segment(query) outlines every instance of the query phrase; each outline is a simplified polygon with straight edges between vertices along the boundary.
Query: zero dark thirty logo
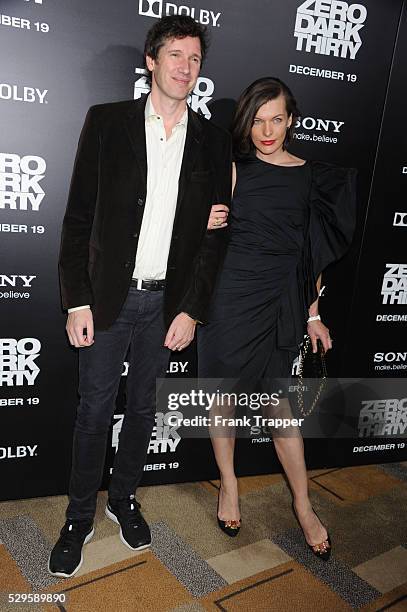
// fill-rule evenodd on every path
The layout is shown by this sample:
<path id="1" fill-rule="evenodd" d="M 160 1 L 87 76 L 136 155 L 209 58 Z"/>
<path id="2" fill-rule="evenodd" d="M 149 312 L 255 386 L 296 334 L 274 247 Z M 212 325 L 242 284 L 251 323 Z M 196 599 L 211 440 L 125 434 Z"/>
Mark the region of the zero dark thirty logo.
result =
<path id="1" fill-rule="evenodd" d="M 358 427 L 359 431 L 359 437 L 379 437 L 403 435 L 407 427 L 407 398 L 398 399 L 398 398 L 362 401 L 362 409 L 360 410 Z"/>
<path id="2" fill-rule="evenodd" d="M 407 305 L 407 264 L 391 264 L 386 264 L 387 270 L 383 277 L 382 287 L 381 291 L 383 300 L 383 304 L 403 305 Z"/>
<path id="3" fill-rule="evenodd" d="M 21 386 L 25 385 L 32 386 L 40 371 L 36 360 L 40 357 L 41 343 L 37 338 L 23 338 L 19 339 L 11 338 L 2 338 L 0 341 L 0 386 Z"/>
<path id="4" fill-rule="evenodd" d="M 360 33 L 365 24 L 368 12 L 365 6 L 357 3 L 350 4 L 341 0 L 307 0 L 298 7 L 296 16 L 294 36 L 297 40 L 296 49 L 302 51 L 354 60 L 362 45 Z"/>
<path id="5" fill-rule="evenodd" d="M 182 437 L 178 432 L 179 425 L 174 425 L 170 423 L 170 419 L 175 414 L 182 422 L 183 414 L 178 411 L 176 412 L 172 411 L 167 413 L 157 412 L 155 418 L 155 422 L 148 448 L 148 454 L 156 454 L 169 452 L 174 453 Z M 114 423 L 112 433 L 112 446 L 117 451 L 120 433 L 122 426 L 124 415 L 115 414 L 114 417 Z"/>
<path id="6" fill-rule="evenodd" d="M 45 160 L 41 157 L 33 155 L 27 155 L 20 157 L 20 155 L 13 153 L 0 153 L 0 209 L 6 209 L 38 212 L 41 204 L 45 196 L 41 183 L 45 176 L 47 166 Z"/>
<path id="7" fill-rule="evenodd" d="M 193 110 L 207 119 L 211 119 L 211 113 L 208 104 L 212 99 L 215 88 L 214 82 L 209 78 L 200 76 L 197 80 L 195 87 L 191 94 L 189 96 L 187 102 Z M 150 86 L 147 80 L 147 71 L 143 68 L 135 68 L 135 74 L 139 75 L 134 84 L 134 99 L 138 99 L 143 95 L 148 94 L 150 90 Z"/>

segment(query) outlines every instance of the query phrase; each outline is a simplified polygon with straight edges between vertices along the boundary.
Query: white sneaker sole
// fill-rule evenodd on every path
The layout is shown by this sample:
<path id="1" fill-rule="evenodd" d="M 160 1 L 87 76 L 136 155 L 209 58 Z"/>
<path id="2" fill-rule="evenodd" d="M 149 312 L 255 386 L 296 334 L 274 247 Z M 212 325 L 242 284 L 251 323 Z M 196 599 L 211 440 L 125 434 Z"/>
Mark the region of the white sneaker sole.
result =
<path id="1" fill-rule="evenodd" d="M 138 547 L 134 547 L 130 546 L 128 542 L 124 539 L 122 531 L 122 528 L 120 527 L 120 538 L 122 542 L 124 545 L 132 550 L 136 550 L 138 551 L 146 549 L 150 547 L 151 546 L 151 542 L 148 544 L 142 545 Z M 114 514 L 109 510 L 108 506 L 106 506 L 105 511 L 106 516 L 114 522 L 120 526 L 119 522 L 115 514 Z"/>
<path id="2" fill-rule="evenodd" d="M 50 557 L 49 556 L 48 563 L 48 571 L 51 575 L 63 578 L 69 578 L 75 575 L 82 565 L 83 563 L 83 553 L 81 550 L 81 557 L 80 561 L 78 565 L 73 571 L 71 574 L 69 574 L 61 572 L 52 572 L 49 565 L 50 561 Z M 92 530 L 86 537 L 84 541 L 83 546 L 89 542 L 92 538 L 95 532 L 95 528 L 92 528 Z"/>

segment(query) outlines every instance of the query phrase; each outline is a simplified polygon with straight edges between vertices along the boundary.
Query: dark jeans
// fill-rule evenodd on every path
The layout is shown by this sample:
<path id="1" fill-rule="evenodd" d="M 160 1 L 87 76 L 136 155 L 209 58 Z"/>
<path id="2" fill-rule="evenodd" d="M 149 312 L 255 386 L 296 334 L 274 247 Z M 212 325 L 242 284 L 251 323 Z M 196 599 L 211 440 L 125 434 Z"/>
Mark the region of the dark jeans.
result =
<path id="1" fill-rule="evenodd" d="M 163 345 L 166 332 L 163 320 L 163 291 L 142 291 L 131 286 L 125 303 L 115 323 L 106 331 L 96 331 L 93 346 L 79 349 L 79 388 L 80 400 L 74 434 L 72 466 L 69 493 L 70 499 L 66 514 L 70 519 L 93 519 L 95 513 L 97 493 L 101 484 L 108 436 L 125 358 L 130 348 L 126 391 L 126 409 L 109 489 L 109 498 L 116 499 L 126 497 L 134 493 L 143 473 L 149 441 L 155 421 L 155 388 L 156 378 L 165 376 L 170 353 Z"/>

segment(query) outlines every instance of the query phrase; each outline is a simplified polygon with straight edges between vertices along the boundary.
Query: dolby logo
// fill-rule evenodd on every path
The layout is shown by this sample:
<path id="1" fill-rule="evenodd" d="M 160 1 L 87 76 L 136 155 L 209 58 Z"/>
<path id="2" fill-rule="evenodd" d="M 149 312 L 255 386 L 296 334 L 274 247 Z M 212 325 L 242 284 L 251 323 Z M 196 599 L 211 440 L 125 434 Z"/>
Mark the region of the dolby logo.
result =
<path id="1" fill-rule="evenodd" d="M 176 374 L 176 373 L 183 374 L 188 372 L 187 368 L 189 361 L 183 362 L 173 361 L 175 362 L 170 362 L 168 366 L 167 373 Z"/>
<path id="2" fill-rule="evenodd" d="M 396 212 L 394 213 L 393 226 L 396 227 L 407 227 L 407 213 L 405 212 Z"/>
<path id="3" fill-rule="evenodd" d="M 48 104 L 48 100 L 46 98 L 48 91 L 47 89 L 43 90 L 29 86 L 5 83 L 0 83 L 0 99 L 28 103 Z"/>
<path id="4" fill-rule="evenodd" d="M 158 18 L 169 15 L 186 15 L 191 17 L 196 21 L 204 25 L 209 25 L 213 27 L 220 27 L 219 20 L 222 12 L 216 12 L 209 9 L 201 9 L 183 4 L 179 6 L 177 4 L 170 2 L 166 2 L 163 0 L 139 0 L 139 15 L 147 17 Z"/>
<path id="5" fill-rule="evenodd" d="M 16 446 L 0 447 L 0 460 L 9 459 L 18 459 L 37 456 L 38 454 L 38 445 L 18 445 Z"/>

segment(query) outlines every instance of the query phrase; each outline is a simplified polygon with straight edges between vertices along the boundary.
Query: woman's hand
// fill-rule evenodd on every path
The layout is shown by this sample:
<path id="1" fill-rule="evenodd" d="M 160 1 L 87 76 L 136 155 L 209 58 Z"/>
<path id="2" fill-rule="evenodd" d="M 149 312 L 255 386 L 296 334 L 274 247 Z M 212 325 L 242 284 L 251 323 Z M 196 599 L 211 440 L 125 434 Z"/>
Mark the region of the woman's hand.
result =
<path id="1" fill-rule="evenodd" d="M 223 228 L 227 226 L 227 220 L 229 209 L 226 205 L 222 204 L 216 204 L 212 206 L 210 214 L 208 221 L 207 229 L 210 230 Z"/>
<path id="2" fill-rule="evenodd" d="M 332 348 L 332 341 L 330 337 L 329 330 L 320 320 L 308 322 L 307 329 L 308 334 L 311 340 L 312 345 L 313 353 L 317 353 L 317 340 L 320 339 L 322 343 L 325 352 Z"/>
<path id="3" fill-rule="evenodd" d="M 169 328 L 163 345 L 172 351 L 180 351 L 186 348 L 192 341 L 194 337 L 196 325 L 196 321 L 186 313 L 181 312 L 173 320 Z"/>

